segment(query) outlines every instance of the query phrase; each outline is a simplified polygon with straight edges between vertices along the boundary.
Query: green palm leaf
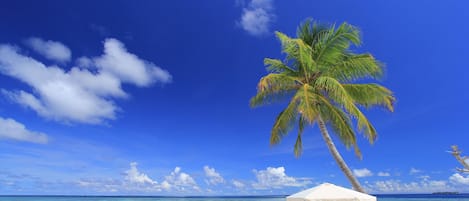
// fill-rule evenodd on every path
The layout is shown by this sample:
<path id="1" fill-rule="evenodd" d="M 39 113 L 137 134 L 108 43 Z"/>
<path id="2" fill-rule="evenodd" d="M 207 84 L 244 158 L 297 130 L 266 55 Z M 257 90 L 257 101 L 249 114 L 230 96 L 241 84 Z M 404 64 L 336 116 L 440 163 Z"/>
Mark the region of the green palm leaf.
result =
<path id="1" fill-rule="evenodd" d="M 257 95 L 251 98 L 250 103 L 251 107 L 256 107 L 262 105 L 273 103 L 283 100 L 290 95 L 296 91 L 298 87 L 298 80 L 294 77 L 283 74 L 278 74 L 272 73 L 262 78 L 259 82 L 257 89 L 258 90 Z"/>
<path id="2" fill-rule="evenodd" d="M 298 92 L 292 99 L 287 107 L 278 115 L 276 119 L 273 127 L 271 133 L 270 143 L 273 144 L 278 144 L 283 137 L 288 134 L 293 127 L 298 115 L 298 111 L 297 109 L 298 105 L 297 102 L 299 101 L 299 97 Z"/>
<path id="3" fill-rule="evenodd" d="M 325 93 L 332 100 L 343 108 L 346 112 L 357 120 L 357 125 L 358 129 L 364 133 L 366 137 L 370 140 L 370 143 L 373 143 L 376 138 L 376 131 L 375 129 L 365 116 L 355 104 L 354 100 L 350 97 L 345 89 L 341 83 L 337 80 L 331 77 L 321 76 L 316 80 L 315 85 Z"/>
<path id="4" fill-rule="evenodd" d="M 265 58 L 264 60 L 264 64 L 269 66 L 268 67 L 267 70 L 271 73 L 282 73 L 288 75 L 297 75 L 297 71 L 291 68 L 286 65 L 281 61 L 277 59 Z"/>
<path id="5" fill-rule="evenodd" d="M 307 123 L 302 116 L 300 116 L 298 122 L 298 133 L 296 141 L 294 147 L 294 153 L 296 157 L 298 157 L 302 154 L 303 148 L 302 140 L 302 136 L 304 129 L 304 128 Z"/>
<path id="6" fill-rule="evenodd" d="M 395 98 L 390 90 L 380 85 L 376 84 L 343 84 L 344 89 L 346 90 L 349 95 L 356 103 L 368 108 L 372 106 L 382 106 L 392 112 L 394 111 L 393 105 L 395 101 Z"/>
<path id="7" fill-rule="evenodd" d="M 332 65 L 324 71 L 324 75 L 330 76 L 335 78 L 341 81 L 348 82 L 354 81 L 359 79 L 366 78 L 378 79 L 382 77 L 383 73 L 383 69 L 382 68 L 383 64 L 376 60 L 374 58 L 371 54 L 359 54 L 357 55 L 348 53 L 348 54 L 343 56 L 342 60 Z"/>
<path id="8" fill-rule="evenodd" d="M 317 43 L 311 45 L 315 52 L 314 59 L 319 63 L 324 65 L 328 65 L 333 64 L 345 54 L 350 46 L 351 43 L 355 45 L 361 45 L 360 34 L 359 30 L 355 27 L 346 23 L 342 23 L 336 30 L 334 25 L 332 25 L 327 33 L 321 35 Z"/>

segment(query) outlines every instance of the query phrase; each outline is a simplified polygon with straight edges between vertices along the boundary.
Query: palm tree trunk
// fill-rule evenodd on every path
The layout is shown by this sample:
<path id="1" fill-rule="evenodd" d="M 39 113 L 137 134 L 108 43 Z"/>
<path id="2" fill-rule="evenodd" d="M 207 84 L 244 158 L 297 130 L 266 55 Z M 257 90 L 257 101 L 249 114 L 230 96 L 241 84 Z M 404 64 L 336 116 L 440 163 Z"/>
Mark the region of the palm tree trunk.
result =
<path id="1" fill-rule="evenodd" d="M 320 116 L 318 120 L 319 127 L 322 135 L 325 141 L 330 152 L 337 163 L 347 178 L 351 183 L 354 189 L 357 191 L 365 193 L 364 189 L 361 186 L 358 181 L 354 176 L 349 168 L 341 156 L 334 144 L 329 134 L 324 122 Z"/>

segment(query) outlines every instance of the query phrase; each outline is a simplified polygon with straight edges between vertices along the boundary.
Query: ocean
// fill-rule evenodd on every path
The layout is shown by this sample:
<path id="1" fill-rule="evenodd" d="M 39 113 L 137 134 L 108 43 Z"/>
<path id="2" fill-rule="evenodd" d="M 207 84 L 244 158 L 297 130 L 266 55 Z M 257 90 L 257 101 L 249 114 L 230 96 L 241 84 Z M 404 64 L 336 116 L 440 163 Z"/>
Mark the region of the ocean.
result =
<path id="1" fill-rule="evenodd" d="M 0 196 L 0 201 L 285 201 L 285 197 L 281 196 L 270 197 L 264 196 L 260 197 L 137 197 L 115 196 Z M 445 195 L 419 194 L 413 194 L 411 195 L 407 194 L 405 195 L 377 195 L 379 201 L 469 201 L 469 194 Z"/>

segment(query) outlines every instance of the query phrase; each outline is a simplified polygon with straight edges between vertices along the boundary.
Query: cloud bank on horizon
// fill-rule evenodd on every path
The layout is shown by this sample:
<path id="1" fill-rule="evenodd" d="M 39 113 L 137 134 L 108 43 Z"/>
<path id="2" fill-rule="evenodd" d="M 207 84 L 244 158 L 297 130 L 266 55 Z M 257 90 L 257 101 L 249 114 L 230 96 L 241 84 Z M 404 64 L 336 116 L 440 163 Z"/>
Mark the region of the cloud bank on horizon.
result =
<path id="1" fill-rule="evenodd" d="M 264 194 L 261 192 L 285 192 L 284 189 L 296 189 L 296 191 L 314 186 L 326 181 L 321 181 L 311 178 L 294 177 L 287 175 L 285 167 L 268 167 L 264 169 L 252 171 L 254 179 L 244 180 L 233 178 L 228 182 L 215 182 L 216 184 L 207 182 L 214 178 L 222 178 L 226 181 L 224 176 L 214 168 L 206 165 L 202 169 L 205 173 L 209 172 L 211 173 L 201 175 L 197 173 L 191 173 L 183 172 L 181 167 L 176 167 L 165 176 L 161 176 L 157 179 L 147 174 L 148 168 L 144 170 L 139 169 L 137 162 L 131 162 L 127 170 L 121 173 L 119 177 L 101 177 L 103 176 L 81 178 L 76 180 L 56 181 L 47 180 L 35 175 L 20 175 L 10 172 L 3 172 L 0 176 L 0 182 L 4 183 L 4 188 L 16 193 L 15 188 L 21 183 L 25 186 L 53 186 L 64 185 L 77 190 L 74 192 L 98 192 L 107 195 L 112 195 L 126 193 L 134 193 L 172 195 L 176 193 L 179 195 L 206 195 L 204 194 L 219 195 L 231 193 Z M 441 179 L 436 180 L 427 175 L 421 175 L 418 180 L 408 182 L 397 179 L 380 179 L 373 181 L 364 180 L 363 185 L 369 193 L 422 193 L 446 191 L 460 191 L 469 185 L 469 175 L 464 176 L 458 173 L 455 173 L 446 180 Z M 40 190 L 46 193 L 52 190 L 45 188 Z M 21 190 L 27 192 L 27 188 Z M 205 181 L 206 186 L 201 181 Z M 219 186 L 214 189 L 214 185 Z"/>
<path id="2" fill-rule="evenodd" d="M 368 192 L 379 193 L 418 193 L 441 192 L 464 192 L 466 188 L 469 183 L 469 175 L 464 176 L 458 173 L 455 173 L 446 180 L 441 179 L 437 180 L 431 179 L 431 177 L 427 175 L 420 177 L 420 179 L 415 181 L 405 182 L 398 179 L 379 180 L 372 182 L 365 182 L 364 185 Z"/>
<path id="3" fill-rule="evenodd" d="M 92 178 L 82 179 L 72 182 L 81 188 L 98 190 L 109 193 L 118 192 L 140 192 L 153 193 L 157 192 L 190 194 L 199 193 L 221 193 L 225 190 L 236 189 L 236 191 L 244 191 L 248 187 L 254 190 L 262 190 L 281 189 L 285 187 L 305 187 L 312 182 L 310 178 L 297 178 L 286 175 L 284 167 L 268 167 L 264 170 L 252 170 L 257 180 L 243 181 L 234 178 L 231 183 L 226 183 L 222 175 L 212 167 L 206 165 L 203 168 L 205 174 L 203 178 L 207 185 L 206 188 L 202 188 L 193 176 L 187 173 L 182 171 L 181 167 L 176 167 L 159 182 L 138 169 L 136 162 L 130 162 L 130 168 L 123 173 L 124 178 L 115 178 L 111 179 L 97 178 Z M 215 191 L 210 188 L 217 184 L 221 189 L 221 191 Z"/>

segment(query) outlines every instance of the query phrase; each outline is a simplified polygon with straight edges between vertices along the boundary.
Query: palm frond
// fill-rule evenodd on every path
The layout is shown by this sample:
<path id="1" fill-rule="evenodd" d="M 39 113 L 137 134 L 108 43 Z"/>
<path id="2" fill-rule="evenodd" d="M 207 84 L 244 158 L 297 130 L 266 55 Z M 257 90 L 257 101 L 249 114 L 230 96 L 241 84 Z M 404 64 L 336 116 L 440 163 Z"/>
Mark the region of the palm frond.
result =
<path id="1" fill-rule="evenodd" d="M 288 100 L 294 94 L 297 89 L 291 89 L 289 90 L 284 90 L 276 92 L 258 92 L 255 96 L 250 99 L 250 104 L 249 102 L 250 107 L 257 107 L 270 104 L 279 103 Z"/>
<path id="2" fill-rule="evenodd" d="M 310 73 L 308 72 L 312 72 L 317 71 L 315 62 L 313 59 L 312 54 L 312 50 L 310 46 L 306 44 L 300 39 L 296 39 L 295 42 L 297 43 L 298 49 L 298 55 L 296 59 L 303 66 L 301 66 L 307 73 L 304 74 L 308 77 Z"/>
<path id="3" fill-rule="evenodd" d="M 368 108 L 372 106 L 382 106 L 392 112 L 394 111 L 393 105 L 395 101 L 395 98 L 390 90 L 378 84 L 344 84 L 342 85 L 349 95 L 354 101 L 356 103 Z"/>
<path id="4" fill-rule="evenodd" d="M 298 72 L 302 74 L 303 76 L 308 77 L 313 72 L 317 70 L 317 65 L 313 58 L 311 46 L 307 45 L 303 40 L 299 39 L 293 39 L 284 34 L 285 33 L 277 32 L 275 33 L 281 42 L 282 46 L 282 51 L 287 54 L 287 61 L 291 61 L 295 64 L 298 69 Z"/>
<path id="5" fill-rule="evenodd" d="M 313 124 L 317 119 L 317 117 L 319 113 L 316 106 L 317 102 L 313 93 L 311 93 L 311 86 L 307 84 L 304 84 L 298 91 L 299 99 L 299 103 L 298 108 L 299 112 L 306 122 L 307 121 L 309 124 Z"/>
<path id="6" fill-rule="evenodd" d="M 293 127 L 294 122 L 297 120 L 298 114 L 298 95 L 295 95 L 292 99 L 288 105 L 277 117 L 275 121 L 272 129 L 271 132 L 270 144 L 275 145 L 273 144 L 278 144 L 283 137 L 289 133 L 289 132 Z"/>
<path id="7" fill-rule="evenodd" d="M 268 66 L 267 69 L 270 73 L 284 73 L 288 75 L 293 75 L 297 74 L 297 71 L 291 68 L 285 64 L 281 61 L 277 59 L 265 58 L 264 60 L 264 64 Z"/>
<path id="8" fill-rule="evenodd" d="M 378 79 L 382 77 L 383 73 L 383 64 L 375 59 L 371 54 L 357 54 L 359 55 L 351 54 L 344 55 L 343 59 L 339 62 L 324 70 L 324 75 L 330 76 L 336 78 L 341 81 L 349 82 L 364 78 L 369 78 Z"/>
<path id="9" fill-rule="evenodd" d="M 310 19 L 306 19 L 297 29 L 297 37 L 303 41 L 308 45 L 312 47 L 318 40 L 321 36 L 322 35 L 329 31 L 329 27 L 324 24 L 319 23 Z"/>
<path id="10" fill-rule="evenodd" d="M 326 33 L 321 35 L 317 42 L 318 43 L 313 44 L 313 47 L 315 54 L 314 60 L 323 65 L 328 65 L 336 63 L 348 50 L 351 44 L 359 46 L 361 42 L 359 30 L 355 27 L 347 23 L 342 23 L 336 30 L 333 24 Z"/>
<path id="11" fill-rule="evenodd" d="M 256 107 L 262 105 L 269 104 L 280 100 L 291 95 L 295 92 L 298 87 L 298 81 L 293 77 L 288 75 L 282 74 L 271 73 L 261 79 L 258 84 L 257 90 L 257 94 L 251 98 L 250 103 L 251 107 Z"/>
<path id="12" fill-rule="evenodd" d="M 276 35 L 279 40 L 280 40 L 282 48 L 282 52 L 286 54 L 288 60 L 289 59 L 295 59 L 295 55 L 299 54 L 298 53 L 297 47 L 295 43 L 294 39 L 293 39 L 289 37 L 285 34 L 281 32 L 275 32 Z"/>
<path id="13" fill-rule="evenodd" d="M 302 140 L 302 136 L 305 126 L 307 123 L 302 116 L 300 116 L 298 122 L 298 133 L 296 141 L 294 147 L 294 153 L 296 157 L 298 157 L 302 154 L 303 148 Z"/>
<path id="14" fill-rule="evenodd" d="M 350 115 L 356 118 L 357 122 L 357 126 L 360 131 L 369 139 L 370 143 L 373 143 L 376 138 L 376 131 L 375 129 L 365 116 L 355 104 L 354 100 L 350 97 L 345 89 L 340 82 L 333 78 L 324 76 L 322 76 L 317 79 L 314 86 L 324 91 L 326 96 L 345 109 L 348 113 Z"/>
<path id="15" fill-rule="evenodd" d="M 355 155 L 361 159 L 362 159 L 362 155 L 361 151 L 356 143 L 353 145 L 354 149 Z"/>
<path id="16" fill-rule="evenodd" d="M 322 119 L 332 128 L 334 132 L 339 138 L 347 148 L 356 145 L 356 136 L 352 128 L 350 119 L 346 113 L 335 106 L 325 97 L 317 94 L 316 96 L 320 103 L 318 106 L 320 110 L 320 114 Z"/>

